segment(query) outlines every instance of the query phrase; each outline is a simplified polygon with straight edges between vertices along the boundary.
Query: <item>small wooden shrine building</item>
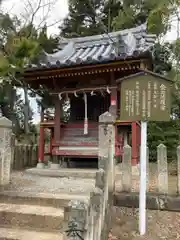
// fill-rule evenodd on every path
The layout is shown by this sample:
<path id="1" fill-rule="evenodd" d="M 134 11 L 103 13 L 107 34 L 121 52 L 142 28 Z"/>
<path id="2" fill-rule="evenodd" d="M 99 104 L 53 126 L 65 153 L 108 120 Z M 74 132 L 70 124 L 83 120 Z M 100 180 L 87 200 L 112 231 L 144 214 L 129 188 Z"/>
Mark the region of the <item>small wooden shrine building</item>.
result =
<path id="1" fill-rule="evenodd" d="M 116 115 L 116 138 L 115 153 L 117 157 L 121 157 L 124 145 L 128 143 L 132 146 L 132 164 L 136 165 L 139 160 L 140 132 L 140 122 L 119 121 L 120 94 L 115 80 L 139 72 L 143 69 L 152 70 L 152 50 L 155 40 L 155 36 L 146 34 L 146 25 L 141 25 L 135 28 L 110 33 L 101 35 L 61 40 L 57 52 L 53 54 L 45 54 L 44 59 L 40 61 L 38 65 L 32 65 L 26 68 L 24 75 L 24 81 L 36 90 L 41 86 L 45 87 L 53 97 L 54 105 L 54 116 L 51 118 L 45 118 L 45 109 L 42 108 L 40 128 L 39 155 L 39 162 L 44 162 L 44 132 L 45 128 L 51 129 L 50 154 L 53 156 L 60 156 L 66 158 L 86 158 L 90 159 L 98 157 L 98 118 L 103 112 L 110 111 Z M 70 110 L 67 121 L 63 121 L 62 110 L 64 100 L 69 100 Z"/>

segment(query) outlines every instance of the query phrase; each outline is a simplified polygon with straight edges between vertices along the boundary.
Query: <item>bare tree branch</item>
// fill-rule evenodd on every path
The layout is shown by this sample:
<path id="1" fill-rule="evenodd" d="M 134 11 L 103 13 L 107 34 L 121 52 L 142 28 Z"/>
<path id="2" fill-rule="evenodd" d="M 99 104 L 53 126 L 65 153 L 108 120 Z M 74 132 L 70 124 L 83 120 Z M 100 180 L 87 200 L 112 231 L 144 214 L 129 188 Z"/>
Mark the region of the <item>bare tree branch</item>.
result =
<path id="1" fill-rule="evenodd" d="M 49 4 L 47 9 L 46 14 L 44 12 L 42 20 L 40 22 L 37 27 L 38 30 L 42 28 L 40 27 L 45 24 L 47 25 L 48 18 L 51 17 L 49 15 L 51 14 L 52 10 L 52 8 L 55 4 L 57 0 L 55 0 L 51 2 L 49 0 Z M 49 24 L 53 26 L 54 24 L 55 23 L 51 24 Z M 55 21 L 57 22 L 55 24 L 58 22 L 60 21 Z M 48 25 L 47 27 L 49 27 Z"/>
<path id="2" fill-rule="evenodd" d="M 59 20 L 58 20 L 52 23 L 48 24 L 46 24 L 46 26 L 47 28 L 52 27 L 58 24 L 62 23 L 63 20 L 61 19 Z M 44 21 L 42 21 L 37 28 L 37 32 L 38 31 L 42 28 L 42 24 L 47 23 Z"/>
<path id="3" fill-rule="evenodd" d="M 57 1 L 58 0 L 38 0 L 38 2 L 37 4 L 33 4 L 33 1 L 27 0 L 24 5 L 24 13 L 21 13 L 21 18 L 24 19 L 24 27 L 28 25 L 32 27 L 31 28 L 28 36 L 27 36 L 28 38 L 31 37 L 33 28 L 33 25 L 37 25 L 37 29 L 39 30 L 46 24 L 48 28 L 49 27 L 53 26 L 61 21 L 60 19 L 50 24 L 47 24 L 49 19 L 51 16 L 52 11 Z M 38 17 L 38 23 L 39 21 L 38 25 L 34 23 L 36 22 Z M 34 6 L 35 5 L 37 6 Z M 39 15 L 41 16 L 38 16 Z"/>

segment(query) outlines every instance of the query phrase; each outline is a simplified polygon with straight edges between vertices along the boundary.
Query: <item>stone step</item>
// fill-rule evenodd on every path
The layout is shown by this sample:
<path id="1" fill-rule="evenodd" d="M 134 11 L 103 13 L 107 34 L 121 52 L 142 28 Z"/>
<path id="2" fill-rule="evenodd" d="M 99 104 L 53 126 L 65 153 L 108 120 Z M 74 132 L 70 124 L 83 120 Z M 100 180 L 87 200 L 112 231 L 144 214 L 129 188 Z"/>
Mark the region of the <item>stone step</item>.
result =
<path id="1" fill-rule="evenodd" d="M 81 145 L 83 145 L 87 144 L 87 146 L 92 146 L 92 144 L 96 144 L 98 147 L 98 138 L 96 137 L 87 138 L 72 136 L 61 136 L 60 138 L 60 142 L 62 145 L 64 141 L 65 143 L 66 141 L 67 145 L 71 145 L 71 146 L 75 145 L 76 147 L 76 145 L 81 143 Z"/>
<path id="2" fill-rule="evenodd" d="M 56 170 L 48 169 L 30 168 L 32 169 L 27 169 L 25 172 L 29 174 L 32 174 L 40 176 L 57 177 L 63 177 L 80 178 L 91 179 L 95 179 L 96 174 L 97 170 L 98 169 L 82 169 L 70 168 L 72 169 L 65 168 Z"/>
<path id="3" fill-rule="evenodd" d="M 62 208 L 66 207 L 71 200 L 79 200 L 86 201 L 90 198 L 89 197 L 88 195 L 83 195 L 77 194 L 79 195 L 73 194 L 61 194 L 55 193 L 57 194 L 51 193 L 38 193 L 28 192 L 8 191 L 4 191 L 0 193 L 0 203 L 18 204 L 23 205 L 30 205 L 45 206 L 49 206 L 57 208 Z"/>
<path id="4" fill-rule="evenodd" d="M 16 229 L 10 228 L 6 228 L 2 227 L 1 229 L 0 227 L 0 240 L 2 239 L 3 240 L 7 239 L 8 240 L 53 240 L 63 240 L 63 236 L 62 234 L 57 232 L 58 233 L 48 233 L 36 231 L 31 231 L 23 229 L 19 229 L 15 228 Z"/>
<path id="5" fill-rule="evenodd" d="M 0 203 L 0 226 L 24 228 L 37 229 L 41 229 L 44 231 L 51 231 L 58 230 L 62 229 L 62 224 L 64 217 L 64 210 L 61 208 L 47 207 L 41 206 L 37 206 L 21 204 L 16 204 Z"/>

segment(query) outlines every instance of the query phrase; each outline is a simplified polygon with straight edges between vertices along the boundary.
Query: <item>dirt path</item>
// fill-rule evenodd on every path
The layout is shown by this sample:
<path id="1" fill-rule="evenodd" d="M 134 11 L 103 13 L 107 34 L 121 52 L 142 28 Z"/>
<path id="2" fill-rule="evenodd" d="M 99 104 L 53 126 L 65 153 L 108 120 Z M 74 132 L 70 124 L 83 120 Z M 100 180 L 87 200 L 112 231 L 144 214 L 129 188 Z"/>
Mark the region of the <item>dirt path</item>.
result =
<path id="1" fill-rule="evenodd" d="M 113 215 L 112 228 L 112 230 L 113 240 L 117 239 L 124 240 L 157 240 L 162 239 L 166 240 L 167 239 L 171 240 L 180 239 L 180 213 L 170 212 L 151 211 L 147 210 L 147 221 L 148 223 L 147 228 L 148 230 L 146 236 L 141 237 L 138 233 L 138 210 L 129 209 L 125 208 L 118 208 L 114 207 L 112 215 Z"/>

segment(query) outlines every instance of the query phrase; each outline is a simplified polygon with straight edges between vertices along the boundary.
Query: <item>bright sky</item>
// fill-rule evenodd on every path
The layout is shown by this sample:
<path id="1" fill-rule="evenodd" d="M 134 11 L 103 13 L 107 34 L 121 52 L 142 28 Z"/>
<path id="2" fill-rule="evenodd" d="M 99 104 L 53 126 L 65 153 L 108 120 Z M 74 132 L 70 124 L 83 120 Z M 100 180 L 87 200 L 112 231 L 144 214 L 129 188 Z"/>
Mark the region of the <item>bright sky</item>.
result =
<path id="1" fill-rule="evenodd" d="M 60 23 L 68 13 L 68 0 L 20 0 L 22 1 L 16 0 L 4 0 L 4 2 L 2 6 L 4 10 L 13 15 L 13 14 L 19 17 L 21 17 L 21 19 L 27 19 L 28 15 L 31 16 L 31 14 L 37 8 L 39 1 L 41 1 L 41 5 L 45 5 L 46 3 L 46 7 L 41 8 L 37 13 L 34 22 L 37 26 L 45 17 L 47 19 L 48 25 L 54 25 L 50 27 L 49 26 L 48 30 L 50 34 L 58 33 L 58 27 Z M 33 11 L 31 9 L 29 6 L 31 6 L 27 3 L 30 2 L 33 9 Z M 49 9 L 48 3 L 52 3 L 50 8 Z M 54 23 L 58 23 L 55 26 Z"/>
<path id="2" fill-rule="evenodd" d="M 42 9 L 38 13 L 35 19 L 35 24 L 38 26 L 42 21 L 45 15 L 46 17 L 48 12 L 49 12 L 48 18 L 48 25 L 53 25 L 48 28 L 49 35 L 50 34 L 58 34 L 59 32 L 58 27 L 60 23 L 68 13 L 68 0 L 40 0 L 45 4 L 49 2 L 54 2 L 53 7 L 52 5 L 51 11 L 48 11 L 48 8 Z M 31 9 L 27 7 L 26 7 L 29 1 L 32 5 L 32 9 L 36 9 L 38 4 L 39 0 L 20 0 L 22 1 L 16 0 L 4 0 L 3 6 L 3 10 L 13 15 L 16 15 L 24 19 L 28 17 L 28 12 L 30 15 Z M 171 41 L 175 39 L 176 39 L 177 35 L 176 22 L 173 22 L 171 31 L 167 34 L 166 39 L 167 40 Z M 34 117 L 34 122 L 39 122 L 40 117 L 38 113 L 37 112 L 37 105 L 35 99 L 30 99 L 31 106 L 34 112 L 35 112 Z M 54 25 L 55 22 L 59 22 L 58 23 Z"/>

